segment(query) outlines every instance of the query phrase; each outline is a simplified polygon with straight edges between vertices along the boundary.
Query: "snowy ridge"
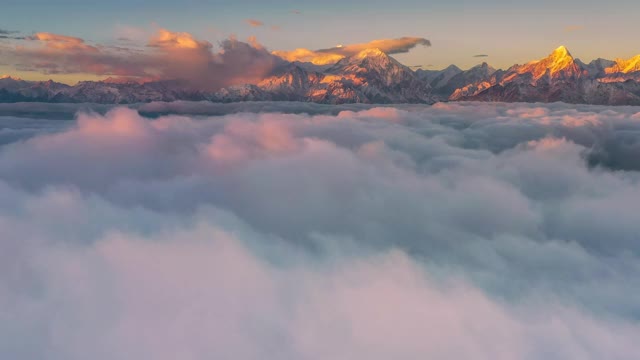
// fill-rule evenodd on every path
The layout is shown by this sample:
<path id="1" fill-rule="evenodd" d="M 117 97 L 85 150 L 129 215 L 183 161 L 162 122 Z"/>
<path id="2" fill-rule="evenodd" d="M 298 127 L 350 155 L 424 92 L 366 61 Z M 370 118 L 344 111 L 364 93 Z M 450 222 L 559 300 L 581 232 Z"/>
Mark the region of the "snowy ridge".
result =
<path id="1" fill-rule="evenodd" d="M 72 86 L 51 81 L 27 81 L 6 75 L 0 76 L 0 102 L 86 102 L 110 104 L 184 100 L 224 102 L 253 101 L 299 101 L 332 104 L 355 103 L 428 103 L 463 100 L 482 101 L 550 102 L 559 101 L 572 103 L 640 105 L 640 55 L 624 60 L 597 59 L 587 64 L 573 57 L 566 47 L 560 46 L 546 57 L 504 70 L 496 70 L 485 62 L 465 71 L 453 65 L 441 70 L 413 70 L 376 48 L 366 49 L 350 57 L 343 58 L 332 65 L 320 66 L 300 62 L 286 63 L 278 67 L 260 81 L 252 84 L 240 84 L 213 91 L 191 90 L 184 81 L 155 81 L 143 83 L 110 78 L 103 81 L 85 81 Z"/>

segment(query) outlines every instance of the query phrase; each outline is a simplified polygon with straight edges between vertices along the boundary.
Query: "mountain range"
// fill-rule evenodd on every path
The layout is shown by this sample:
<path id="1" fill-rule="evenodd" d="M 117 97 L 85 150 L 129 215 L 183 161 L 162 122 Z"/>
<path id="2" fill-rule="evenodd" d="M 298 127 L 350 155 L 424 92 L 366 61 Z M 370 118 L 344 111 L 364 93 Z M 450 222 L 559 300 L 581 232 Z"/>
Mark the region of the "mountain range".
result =
<path id="1" fill-rule="evenodd" d="M 309 63 L 283 62 L 258 83 L 238 85 L 212 91 L 192 90 L 184 81 L 174 80 L 141 83 L 111 79 L 100 81 L 84 81 L 72 86 L 52 81 L 27 81 L 9 76 L 0 76 L 0 102 L 84 102 L 114 104 L 138 103 L 155 101 L 200 100 L 219 102 L 258 101 L 301 101 L 331 104 L 354 103 L 432 103 L 443 101 L 557 102 L 616 105 L 640 105 L 640 55 L 627 60 L 619 59 L 614 60 L 598 59 L 587 64 L 573 57 L 562 45 L 545 58 L 522 65 L 515 65 L 506 70 L 496 70 L 485 62 L 465 71 L 453 65 L 443 70 L 412 70 L 378 49 L 367 49 L 328 66 L 319 66 Z"/>

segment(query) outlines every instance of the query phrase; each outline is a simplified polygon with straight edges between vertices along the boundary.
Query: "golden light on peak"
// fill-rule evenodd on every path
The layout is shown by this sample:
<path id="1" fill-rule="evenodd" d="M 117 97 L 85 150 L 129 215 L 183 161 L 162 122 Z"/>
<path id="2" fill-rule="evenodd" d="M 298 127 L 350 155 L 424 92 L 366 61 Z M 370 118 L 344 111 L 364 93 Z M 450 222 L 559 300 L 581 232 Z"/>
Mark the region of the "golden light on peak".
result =
<path id="1" fill-rule="evenodd" d="M 637 55 L 627 60 L 621 59 L 615 59 L 615 64 L 611 67 L 605 69 L 605 73 L 609 74 L 622 73 L 630 73 L 640 71 L 640 55 Z"/>

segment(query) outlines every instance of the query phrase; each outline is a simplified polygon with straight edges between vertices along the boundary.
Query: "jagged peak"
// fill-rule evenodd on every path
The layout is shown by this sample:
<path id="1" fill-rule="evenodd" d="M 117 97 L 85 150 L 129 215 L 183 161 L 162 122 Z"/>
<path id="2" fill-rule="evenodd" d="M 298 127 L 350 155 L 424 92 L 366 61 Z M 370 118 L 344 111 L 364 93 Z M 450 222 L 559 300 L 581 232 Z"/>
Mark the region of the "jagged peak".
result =
<path id="1" fill-rule="evenodd" d="M 449 66 L 442 71 L 462 71 L 459 67 L 454 64 L 453 64 Z"/>
<path id="2" fill-rule="evenodd" d="M 356 53 L 355 58 L 362 59 L 368 58 L 371 57 L 384 57 L 384 58 L 388 57 L 388 55 L 378 48 L 367 48 L 367 49 L 360 51 L 357 55 Z"/>
<path id="3" fill-rule="evenodd" d="M 13 76 L 5 74 L 1 75 L 0 74 L 0 79 L 10 79 L 16 81 L 22 81 L 22 79 L 18 77 Z"/>
<path id="4" fill-rule="evenodd" d="M 592 64 L 609 63 L 615 63 L 615 61 L 603 58 L 598 58 L 593 60 L 589 63 Z"/>
<path id="5" fill-rule="evenodd" d="M 560 46 L 554 50 L 550 56 L 556 59 L 561 59 L 565 57 L 569 57 L 573 58 L 571 54 L 567 48 L 563 45 Z"/>
<path id="6" fill-rule="evenodd" d="M 629 59 L 616 59 L 614 65 L 604 70 L 607 74 L 620 73 L 630 73 L 640 71 L 640 55 L 637 55 Z"/>
<path id="7" fill-rule="evenodd" d="M 474 66 L 470 69 L 493 69 L 493 67 L 486 62 L 484 62 L 482 63 Z"/>
<path id="8" fill-rule="evenodd" d="M 524 65 L 515 67 L 517 73 L 522 74 L 527 73 L 531 73 L 536 80 L 542 77 L 547 73 L 552 76 L 561 72 L 565 73 L 565 70 L 572 74 L 579 76 L 582 70 L 571 54 L 565 46 L 560 46 L 553 51 L 549 56 L 543 59 L 534 61 Z"/>

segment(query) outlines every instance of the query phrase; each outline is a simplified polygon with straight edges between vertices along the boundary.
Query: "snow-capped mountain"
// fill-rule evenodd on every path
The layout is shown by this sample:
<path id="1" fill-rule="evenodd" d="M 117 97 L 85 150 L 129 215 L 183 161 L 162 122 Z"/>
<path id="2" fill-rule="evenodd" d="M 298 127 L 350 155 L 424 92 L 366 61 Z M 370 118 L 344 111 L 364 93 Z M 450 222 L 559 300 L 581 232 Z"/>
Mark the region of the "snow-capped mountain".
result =
<path id="1" fill-rule="evenodd" d="M 556 49 L 546 58 L 539 60 L 530 62 L 524 65 L 516 65 L 509 69 L 503 80 L 506 81 L 512 81 L 516 80 L 523 81 L 527 81 L 534 85 L 540 82 L 548 83 L 578 78 L 584 75 L 584 70 L 575 60 L 566 47 L 561 46 Z"/>
<path id="2" fill-rule="evenodd" d="M 621 59 L 615 59 L 610 66 L 605 68 L 604 71 L 605 75 L 599 80 L 603 82 L 623 82 L 629 80 L 640 81 L 640 54 L 627 60 Z"/>
<path id="3" fill-rule="evenodd" d="M 583 63 L 578 59 L 575 61 L 584 69 L 585 69 L 590 77 L 600 77 L 604 75 L 606 69 L 615 65 L 615 61 L 600 58 L 594 60 L 588 64 Z"/>
<path id="4" fill-rule="evenodd" d="M 496 70 L 485 62 L 465 71 L 453 65 L 441 70 L 411 70 L 377 48 L 367 49 L 330 65 L 319 66 L 301 62 L 284 62 L 257 83 L 236 85 L 210 92 L 191 90 L 186 82 L 176 80 L 141 83 L 118 79 L 109 79 L 102 81 L 85 81 L 72 86 L 51 81 L 27 81 L 7 76 L 0 76 L 0 102 L 87 102 L 112 104 L 183 100 L 205 100 L 217 102 L 256 101 L 300 101 L 332 104 L 349 103 L 432 103 L 438 101 L 470 100 L 475 101 L 563 102 L 612 105 L 625 104 L 640 105 L 640 55 L 627 59 L 606 60 L 598 59 L 587 64 L 573 57 L 566 47 L 561 46 L 544 58 L 521 65 L 515 65 L 506 70 Z"/>
<path id="5" fill-rule="evenodd" d="M 446 100 L 457 90 L 471 84 L 481 83 L 490 80 L 497 70 L 492 67 L 485 62 L 465 71 L 462 71 L 449 79 L 450 80 L 434 89 L 434 94 L 442 100 Z"/>
<path id="6" fill-rule="evenodd" d="M 313 101 L 332 103 L 340 103 L 351 102 L 353 96 L 366 103 L 433 103 L 429 85 L 419 79 L 415 72 L 408 68 L 378 49 L 367 49 L 351 57 L 344 58 L 326 71 L 320 85 L 313 88 L 309 98 Z"/>
<path id="7" fill-rule="evenodd" d="M 106 81 L 84 81 L 72 86 L 55 82 L 51 80 L 40 82 L 17 80 L 9 77 L 0 79 L 0 102 L 53 102 L 57 103 L 72 102 L 85 102 L 115 104 L 133 103 L 155 101 L 194 100 L 206 100 L 205 94 L 188 90 L 182 85 L 174 81 L 153 82 L 142 84 L 132 82 L 118 83 Z"/>
<path id="8" fill-rule="evenodd" d="M 295 64 L 289 64 L 276 70 L 273 75 L 266 78 L 257 84 L 223 89 L 213 95 L 212 99 L 216 101 L 271 100 L 306 101 L 331 104 L 352 103 L 433 103 L 429 85 L 418 78 L 417 74 L 378 49 L 367 49 L 353 56 L 345 58 L 321 72 Z"/>
<path id="9" fill-rule="evenodd" d="M 428 70 L 420 69 L 416 70 L 416 75 L 422 80 L 427 82 L 434 89 L 440 88 L 444 86 L 455 76 L 464 71 L 455 65 L 451 65 L 443 70 Z"/>
<path id="10" fill-rule="evenodd" d="M 453 101 L 462 100 L 486 101 L 527 102 L 550 102 L 561 101 L 571 103 L 604 104 L 616 105 L 629 104 L 640 105 L 640 95 L 638 83 L 640 76 L 637 66 L 636 59 L 611 61 L 599 59 L 587 64 L 575 59 L 565 47 L 561 46 L 552 52 L 548 57 L 521 65 L 516 65 L 504 72 L 497 71 L 490 79 L 478 81 L 457 89 L 449 99 Z"/>

